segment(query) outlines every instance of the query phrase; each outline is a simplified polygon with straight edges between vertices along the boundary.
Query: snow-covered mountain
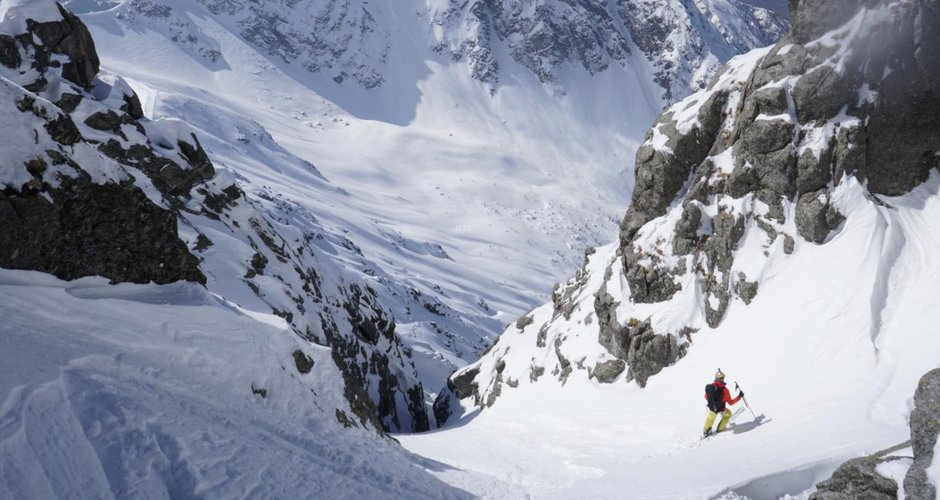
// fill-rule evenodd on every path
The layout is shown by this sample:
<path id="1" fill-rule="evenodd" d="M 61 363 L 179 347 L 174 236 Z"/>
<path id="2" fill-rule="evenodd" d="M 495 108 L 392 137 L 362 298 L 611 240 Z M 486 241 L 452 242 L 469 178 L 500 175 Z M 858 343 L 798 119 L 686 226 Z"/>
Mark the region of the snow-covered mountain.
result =
<path id="1" fill-rule="evenodd" d="M 940 359 L 935 310 L 938 197 L 937 1 L 794 1 L 794 31 L 775 46 L 722 62 L 781 33 L 776 17 L 734 1 L 354 1 L 293 2 L 72 0 L 90 29 L 51 1 L 0 0 L 0 152 L 6 162 L 0 169 L 0 339 L 0 497 L 392 497 L 401 498 L 642 497 L 647 498 L 809 496 L 812 486 L 852 456 L 815 495 L 841 495 L 860 474 L 888 495 L 902 482 L 909 498 L 931 498 L 937 480 L 937 370 L 921 379 L 908 420 L 916 380 Z M 701 386 L 717 365 L 746 385 L 755 415 L 736 417 L 733 435 L 698 441 Z M 587 245 L 616 238 L 611 227 L 633 193 L 618 243 L 589 250 L 578 276 L 554 289 L 551 303 L 522 314 Z M 484 356 L 453 376 L 434 407 L 442 431 L 397 436 L 412 455 L 382 433 L 433 428 L 427 404 L 448 372 Z M 645 138 L 639 139 L 664 104 L 675 101 Z M 482 351 L 509 320 L 513 323 L 487 353 Z"/>
<path id="2" fill-rule="evenodd" d="M 663 89 L 667 100 L 684 95 L 703 86 L 718 64 L 743 51 L 772 43 L 783 34 L 785 23 L 771 12 L 732 1 L 669 1 L 623 0 L 603 5 L 597 2 L 550 0 L 531 1 L 505 0 L 494 2 L 478 0 L 470 2 L 443 2 L 431 10 L 441 50 L 468 61 L 473 76 L 481 81 L 495 83 L 499 81 L 501 61 L 496 53 L 507 50 L 512 59 L 537 75 L 542 82 L 555 82 L 562 65 L 571 64 L 595 75 L 617 64 L 628 70 L 635 64 L 631 55 L 637 51 L 648 61 L 655 80 Z"/>
<path id="3" fill-rule="evenodd" d="M 640 135 L 671 94 L 686 95 L 730 55 L 770 40 L 782 31 L 780 21 L 764 11 L 727 2 L 673 3 L 654 12 L 664 18 L 653 23 L 627 3 L 600 11 L 590 2 L 489 5 L 476 8 L 456 3 L 392 2 L 229 2 L 180 0 L 171 2 L 66 1 L 81 13 L 98 43 L 106 71 L 122 75 L 140 97 L 146 117 L 181 119 L 192 125 L 216 168 L 236 177 L 249 198 L 273 219 L 321 236 L 333 261 L 357 274 L 375 293 L 403 344 L 405 373 L 410 362 L 428 398 L 433 398 L 448 373 L 477 358 L 507 323 L 543 298 L 543 290 L 575 265 L 584 246 L 611 238 L 617 214 L 632 189 L 627 172 Z M 467 48 L 474 43 L 494 62 L 493 78 L 481 78 Z M 285 299 L 272 307 L 297 319 L 311 316 L 307 307 Z M 504 17 L 498 28 L 464 29 L 475 15 Z M 615 43 L 627 48 L 617 57 L 606 55 L 604 65 L 590 63 L 587 52 L 607 53 Z M 576 24 L 594 34 L 572 39 L 561 31 Z M 633 42 L 641 29 L 656 31 L 645 35 L 647 50 Z M 399 387 L 415 387 L 410 375 L 397 375 Z M 539 40 L 565 41 L 565 46 L 541 47 Z M 385 423 L 388 429 L 410 429 L 392 420 Z M 386 370 L 381 363 L 369 365 L 369 372 Z M 373 385 L 374 404 L 385 405 Z M 550 25 L 552 31 L 539 34 L 532 29 Z M 637 17 L 632 29 L 625 16 Z"/>
<path id="4" fill-rule="evenodd" d="M 494 456 L 535 439 L 536 428 L 548 421 L 554 430 L 590 421 L 598 436 L 558 437 L 552 447 L 587 454 L 567 471 L 525 469 L 535 482 L 542 471 L 562 484 L 535 491 L 562 496 L 587 488 L 585 469 L 602 476 L 627 469 L 633 472 L 586 490 L 606 496 L 633 478 L 652 477 L 667 465 L 697 470 L 666 490 L 657 482 L 635 492 L 640 497 L 709 495 L 732 483 L 754 492 L 750 479 L 768 474 L 766 497 L 800 493 L 833 470 L 843 457 L 884 449 L 908 436 L 907 403 L 920 377 L 939 363 L 940 340 L 933 328 L 940 318 L 933 304 L 940 272 L 931 256 L 940 251 L 937 238 L 940 177 L 940 99 L 936 91 L 940 77 L 937 2 L 927 1 L 837 2 L 804 0 L 795 5 L 793 31 L 773 46 L 731 59 L 706 88 L 667 109 L 650 130 L 636 157 L 636 186 L 617 243 L 590 250 L 576 276 L 553 290 L 552 302 L 534 309 L 508 328 L 483 359 L 457 372 L 434 406 L 437 419 L 469 424 L 433 436 L 409 438 L 407 446 L 440 459 L 497 475 L 504 462 L 482 465 L 473 449 L 458 458 L 446 450 L 453 442 L 494 442 L 493 431 L 503 425 L 520 429 Z M 713 456 L 726 452 L 748 466 L 722 472 L 702 461 L 700 451 L 667 450 L 662 457 L 648 455 L 650 448 L 674 446 L 684 431 L 697 435 L 701 388 L 719 365 L 745 385 L 759 415 L 739 429 L 748 434 L 708 449 Z M 622 456 L 615 460 L 603 450 L 606 438 L 620 444 Z"/>

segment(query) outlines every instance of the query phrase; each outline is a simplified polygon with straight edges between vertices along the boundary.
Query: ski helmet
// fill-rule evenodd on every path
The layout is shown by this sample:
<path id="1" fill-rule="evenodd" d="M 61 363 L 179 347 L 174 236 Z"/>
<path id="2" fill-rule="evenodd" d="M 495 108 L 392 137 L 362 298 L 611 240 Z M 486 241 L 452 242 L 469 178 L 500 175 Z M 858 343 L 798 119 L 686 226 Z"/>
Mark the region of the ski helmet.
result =
<path id="1" fill-rule="evenodd" d="M 725 377 L 725 375 L 719 368 L 715 375 L 715 380 L 723 381 Z"/>

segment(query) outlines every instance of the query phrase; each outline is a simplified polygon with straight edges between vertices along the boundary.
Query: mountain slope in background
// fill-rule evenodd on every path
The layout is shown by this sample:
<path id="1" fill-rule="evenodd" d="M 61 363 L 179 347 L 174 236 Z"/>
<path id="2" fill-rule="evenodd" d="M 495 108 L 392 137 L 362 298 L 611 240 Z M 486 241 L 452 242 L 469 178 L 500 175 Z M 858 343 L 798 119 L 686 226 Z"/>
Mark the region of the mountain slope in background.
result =
<path id="1" fill-rule="evenodd" d="M 546 286 L 576 265 L 583 247 L 609 239 L 620 207 L 630 194 L 630 163 L 642 132 L 670 94 L 684 95 L 702 84 L 721 61 L 741 50 L 765 43 L 782 31 L 780 21 L 765 12 L 727 2 L 672 3 L 657 13 L 665 17 L 655 22 L 639 16 L 632 27 L 623 17 L 642 6 L 622 3 L 618 12 L 597 11 L 590 2 L 536 2 L 461 8 L 457 3 L 363 2 L 239 3 L 181 0 L 172 2 L 74 2 L 101 46 L 106 69 L 123 75 L 139 94 L 147 117 L 178 117 L 193 125 L 217 168 L 235 173 L 248 193 L 257 192 L 280 218 L 314 218 L 338 239 L 336 259 L 368 281 L 394 319 L 429 398 L 449 372 L 477 358 L 508 321 L 532 307 Z M 492 79 L 481 78 L 468 49 L 473 44 L 498 66 Z M 592 35 L 577 38 L 559 32 L 573 23 Z M 498 24 L 466 31 L 478 14 Z M 632 41 L 654 25 L 670 29 L 643 34 L 646 50 Z M 594 64 L 579 54 L 597 53 L 606 62 Z M 608 54 L 615 43 L 626 48 L 617 58 Z M 308 173 L 313 163 L 329 182 Z"/>
<path id="2" fill-rule="evenodd" d="M 805 2 L 793 13 L 794 31 L 775 45 L 732 59 L 707 88 L 670 107 L 654 125 L 637 154 L 635 191 L 617 243 L 588 252 L 583 270 L 553 291 L 553 301 L 518 319 L 481 360 L 457 372 L 434 406 L 438 420 L 458 419 L 452 432 L 406 438 L 406 447 L 453 464 L 493 474 L 517 460 L 516 445 L 545 441 L 521 476 L 539 493 L 564 496 L 574 491 L 608 495 L 642 478 L 649 483 L 631 493 L 651 497 L 702 496 L 716 493 L 729 483 L 753 492 L 752 479 L 768 474 L 766 496 L 798 494 L 832 471 L 843 458 L 888 447 L 907 439 L 907 401 L 921 375 L 938 365 L 940 346 L 932 326 L 939 320 L 932 302 L 940 270 L 931 259 L 940 249 L 936 235 L 940 156 L 936 58 L 938 25 L 937 2 L 873 2 L 867 9 L 854 2 Z M 718 366 L 743 383 L 758 415 L 740 414 L 734 435 L 697 445 L 683 443 L 699 434 L 702 388 Z M 502 443 L 494 455 L 505 457 L 485 464 L 482 450 L 463 448 L 458 456 L 448 451 L 453 443 Z M 665 489 L 663 470 L 685 471 Z M 575 453 L 562 467 L 544 460 Z M 734 456 L 733 463 L 714 463 L 705 456 Z M 586 427 L 576 435 L 564 435 L 563 428 Z M 542 483 L 548 476 L 559 482 L 555 487 Z"/>

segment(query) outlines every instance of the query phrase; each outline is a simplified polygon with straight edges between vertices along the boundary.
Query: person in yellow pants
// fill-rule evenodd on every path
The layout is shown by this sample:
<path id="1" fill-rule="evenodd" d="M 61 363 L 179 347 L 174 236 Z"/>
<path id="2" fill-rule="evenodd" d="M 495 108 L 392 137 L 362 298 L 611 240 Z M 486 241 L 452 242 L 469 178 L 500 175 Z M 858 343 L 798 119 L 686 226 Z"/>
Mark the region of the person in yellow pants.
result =
<path id="1" fill-rule="evenodd" d="M 711 435 L 715 420 L 720 413 L 722 416 L 716 432 L 721 432 L 725 430 L 732 415 L 732 412 L 726 408 L 726 405 L 735 405 L 744 395 L 743 391 L 739 391 L 738 397 L 731 398 L 729 389 L 726 387 L 724 382 L 725 374 L 719 369 L 715 375 L 715 380 L 710 384 L 706 385 L 705 398 L 708 404 L 709 412 L 706 418 L 703 435 L 706 437 Z"/>
<path id="2" fill-rule="evenodd" d="M 705 421 L 704 434 L 706 435 L 710 435 L 716 419 L 719 413 L 709 411 Z M 720 421 L 716 432 L 721 432 L 725 430 L 732 415 L 731 410 L 726 409 L 721 412 L 722 417 Z"/>

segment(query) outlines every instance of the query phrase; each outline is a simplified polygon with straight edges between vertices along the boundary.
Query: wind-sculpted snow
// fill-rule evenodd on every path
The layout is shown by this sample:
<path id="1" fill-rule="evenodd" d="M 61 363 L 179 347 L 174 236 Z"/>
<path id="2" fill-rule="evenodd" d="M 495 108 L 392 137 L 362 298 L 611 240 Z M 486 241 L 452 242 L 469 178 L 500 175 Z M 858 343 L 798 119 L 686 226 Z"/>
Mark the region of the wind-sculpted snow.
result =
<path id="1" fill-rule="evenodd" d="M 343 375 L 333 364 L 329 347 L 314 345 L 291 333 L 289 325 L 278 316 L 247 311 L 191 282 L 166 285 L 110 285 L 100 277 L 64 282 L 36 272 L 0 270 L 0 303 L 3 375 L 0 379 L 0 497 L 7 498 L 160 498 L 305 497 L 470 498 L 469 494 L 432 478 L 425 469 L 445 467 L 404 452 L 398 445 L 365 428 L 343 428 L 336 418 L 344 406 Z M 293 360 L 301 354 L 315 367 L 308 373 L 300 372 Z"/>

